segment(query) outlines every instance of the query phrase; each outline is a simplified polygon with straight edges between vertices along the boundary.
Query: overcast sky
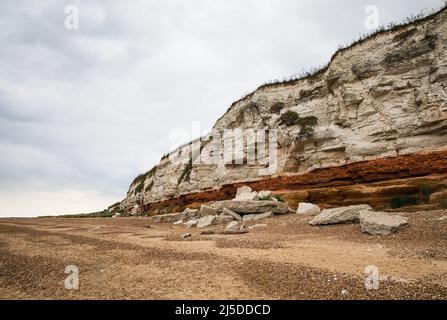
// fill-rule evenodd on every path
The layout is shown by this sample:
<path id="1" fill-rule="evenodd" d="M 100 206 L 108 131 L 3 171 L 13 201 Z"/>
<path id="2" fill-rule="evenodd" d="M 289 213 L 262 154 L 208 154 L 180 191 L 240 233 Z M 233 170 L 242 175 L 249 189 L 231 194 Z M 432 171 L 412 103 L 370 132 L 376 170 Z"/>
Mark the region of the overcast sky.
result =
<path id="1" fill-rule="evenodd" d="M 232 103 L 264 82 L 290 76 L 310 67 L 326 63 L 339 45 L 348 44 L 361 34 L 371 32 L 365 28 L 365 7 L 375 4 L 379 10 L 381 23 L 385 24 L 392 20 L 400 20 L 425 8 L 439 8 L 443 1 L 424 0 L 342 1 L 247 0 L 69 1 L 0 0 L 0 216 L 33 216 L 97 211 L 124 198 L 128 187 L 135 176 L 150 169 L 162 156 L 180 143 L 169 136 L 176 130 L 190 130 L 193 121 L 200 121 L 202 130 L 207 131 Z M 64 13 L 67 5 L 75 5 L 79 10 L 79 29 L 67 29 L 64 22 L 72 12 Z"/>

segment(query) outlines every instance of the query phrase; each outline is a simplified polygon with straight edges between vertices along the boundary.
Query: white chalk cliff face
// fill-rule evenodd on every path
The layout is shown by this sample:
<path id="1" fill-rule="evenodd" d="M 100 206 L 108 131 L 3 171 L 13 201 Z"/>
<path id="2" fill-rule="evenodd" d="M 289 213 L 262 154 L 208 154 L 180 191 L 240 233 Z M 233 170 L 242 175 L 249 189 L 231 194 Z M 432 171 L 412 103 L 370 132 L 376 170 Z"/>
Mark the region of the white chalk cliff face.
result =
<path id="1" fill-rule="evenodd" d="M 190 156 L 187 145 L 174 151 L 149 172 L 135 179 L 120 207 L 126 210 L 138 205 L 162 201 L 179 195 L 218 188 L 227 184 L 265 179 L 278 176 L 303 174 L 319 168 L 325 168 L 381 158 L 447 149 L 447 9 L 431 17 L 394 30 L 380 33 L 336 54 L 328 67 L 315 75 L 299 80 L 263 86 L 233 105 L 215 125 L 212 132 L 223 134 L 224 129 L 277 130 L 276 171 L 269 173 L 258 170 L 266 167 L 266 162 L 260 159 L 255 163 L 247 164 L 247 153 L 242 156 L 243 163 L 210 163 L 209 158 L 223 153 L 215 146 L 223 144 L 223 138 L 211 140 L 207 137 L 198 142 L 201 162 L 196 161 L 197 155 Z M 245 135 L 244 150 L 249 148 L 251 140 Z M 182 156 L 187 160 L 182 163 L 173 159 Z"/>

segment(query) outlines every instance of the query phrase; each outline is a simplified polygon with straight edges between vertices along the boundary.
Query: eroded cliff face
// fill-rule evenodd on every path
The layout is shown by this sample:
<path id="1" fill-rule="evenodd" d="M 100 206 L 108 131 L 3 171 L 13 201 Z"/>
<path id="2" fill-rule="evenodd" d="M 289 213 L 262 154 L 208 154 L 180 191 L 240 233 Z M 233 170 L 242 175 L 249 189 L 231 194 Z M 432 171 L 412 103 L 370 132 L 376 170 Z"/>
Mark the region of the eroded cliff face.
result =
<path id="1" fill-rule="evenodd" d="M 216 155 L 216 141 L 206 137 L 197 143 L 201 161 L 195 161 L 198 155 L 190 153 L 190 145 L 184 146 L 165 156 L 155 168 L 135 180 L 130 187 L 127 196 L 120 205 L 121 209 L 129 211 L 138 206 L 142 207 L 193 193 L 219 192 L 225 186 L 254 181 L 267 181 L 293 176 L 305 176 L 312 181 L 312 173 L 344 167 L 363 162 L 414 155 L 441 152 L 441 162 L 445 164 L 447 145 L 447 11 L 445 9 L 429 18 L 395 30 L 380 33 L 336 54 L 328 67 L 315 75 L 299 80 L 263 86 L 243 99 L 233 104 L 223 117 L 216 122 L 212 132 L 221 133 L 220 145 L 224 145 L 224 130 L 229 129 L 252 129 L 267 132 L 277 130 L 276 171 L 267 174 L 261 171 L 266 165 L 265 161 L 247 164 L 247 153 L 240 159 L 243 163 L 210 163 L 207 159 Z M 244 151 L 248 150 L 251 141 L 244 135 Z M 180 155 L 186 156 L 186 161 L 178 162 Z M 267 147 L 266 156 L 270 155 Z M 428 161 L 425 166 L 431 167 Z"/>

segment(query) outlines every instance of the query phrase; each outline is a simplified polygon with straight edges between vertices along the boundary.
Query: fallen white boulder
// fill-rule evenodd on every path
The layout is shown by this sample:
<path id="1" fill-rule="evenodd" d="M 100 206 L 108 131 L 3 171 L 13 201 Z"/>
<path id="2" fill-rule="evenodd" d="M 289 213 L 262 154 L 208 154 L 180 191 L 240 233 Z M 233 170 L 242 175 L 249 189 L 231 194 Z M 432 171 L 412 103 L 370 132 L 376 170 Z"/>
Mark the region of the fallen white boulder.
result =
<path id="1" fill-rule="evenodd" d="M 320 207 L 314 204 L 310 203 L 299 203 L 299 205 L 296 213 L 298 214 L 311 216 L 315 216 L 321 213 L 321 211 Z"/>
<path id="2" fill-rule="evenodd" d="M 360 211 L 360 224 L 363 232 L 368 233 L 372 235 L 387 235 L 391 234 L 395 232 L 400 228 L 408 224 L 408 219 L 400 215 L 396 214 L 391 214 L 383 212 L 377 212 L 366 210 Z"/>
<path id="3" fill-rule="evenodd" d="M 359 222 L 359 216 L 361 211 L 366 210 L 373 210 L 369 205 L 354 205 L 352 206 L 342 207 L 330 209 L 325 209 L 318 215 L 313 218 L 309 223 L 311 225 L 325 225 L 342 223 L 355 222 Z"/>

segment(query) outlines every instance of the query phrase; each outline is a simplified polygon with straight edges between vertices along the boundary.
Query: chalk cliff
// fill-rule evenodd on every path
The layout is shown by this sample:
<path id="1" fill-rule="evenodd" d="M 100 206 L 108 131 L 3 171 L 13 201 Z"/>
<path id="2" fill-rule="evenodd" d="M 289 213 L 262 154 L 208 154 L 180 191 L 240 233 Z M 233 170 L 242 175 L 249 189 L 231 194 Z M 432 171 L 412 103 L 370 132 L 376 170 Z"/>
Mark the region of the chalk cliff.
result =
<path id="1" fill-rule="evenodd" d="M 213 127 L 213 132 L 221 135 L 220 139 L 206 137 L 194 143 L 198 154 L 190 153 L 191 145 L 184 146 L 163 157 L 158 165 L 145 174 L 136 178 L 130 187 L 127 196 L 119 205 L 121 210 L 135 213 L 149 211 L 155 203 L 172 203 L 176 199 L 184 204 L 200 201 L 220 200 L 231 197 L 237 185 L 249 183 L 255 188 L 294 189 L 331 186 L 337 181 L 352 184 L 447 173 L 447 9 L 420 20 L 380 32 L 339 51 L 333 56 L 329 65 L 300 79 L 265 85 L 232 105 Z M 243 129 L 243 155 L 229 162 L 214 163 L 206 160 L 224 153 L 215 146 L 225 144 L 224 129 Z M 248 163 L 250 145 L 256 152 L 262 144 L 255 144 L 247 135 L 250 129 L 266 133 L 265 145 L 270 146 L 269 134 L 276 133 L 277 147 L 274 152 L 267 147 L 265 158 L 258 157 L 256 162 Z M 268 166 L 274 166 L 276 170 L 268 172 Z"/>

